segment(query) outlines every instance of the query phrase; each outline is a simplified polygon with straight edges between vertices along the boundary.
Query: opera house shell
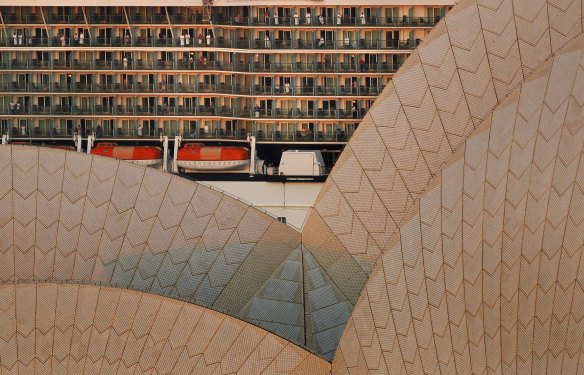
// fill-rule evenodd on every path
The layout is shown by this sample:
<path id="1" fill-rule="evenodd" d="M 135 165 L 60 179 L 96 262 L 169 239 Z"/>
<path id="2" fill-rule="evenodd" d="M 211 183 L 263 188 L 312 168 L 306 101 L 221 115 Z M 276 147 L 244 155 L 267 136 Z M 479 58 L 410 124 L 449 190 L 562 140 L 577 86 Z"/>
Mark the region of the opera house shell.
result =
<path id="1" fill-rule="evenodd" d="M 302 233 L 235 199 L 191 181 L 126 162 L 59 150 L 21 146 L 0 146 L 0 366 L 2 373 L 101 373 L 198 374 L 202 373 L 391 374 L 584 374 L 584 357 L 580 363 L 584 334 L 584 262 L 580 262 L 584 243 L 584 112 L 584 66 L 583 3 L 577 0 L 464 0 L 454 7 L 406 62 L 375 103 L 344 150 L 308 218 Z"/>

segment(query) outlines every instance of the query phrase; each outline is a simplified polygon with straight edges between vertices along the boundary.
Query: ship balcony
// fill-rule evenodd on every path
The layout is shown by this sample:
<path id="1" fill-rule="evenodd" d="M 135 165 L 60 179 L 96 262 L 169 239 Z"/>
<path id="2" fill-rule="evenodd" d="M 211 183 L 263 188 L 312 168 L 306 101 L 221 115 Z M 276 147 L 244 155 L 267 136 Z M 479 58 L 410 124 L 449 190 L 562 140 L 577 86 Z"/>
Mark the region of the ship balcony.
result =
<path id="1" fill-rule="evenodd" d="M 393 64 L 388 62 L 370 63 L 363 64 L 346 62 L 308 63 L 262 63 L 258 62 L 252 63 L 232 63 L 220 61 L 209 61 L 205 62 L 178 60 L 146 60 L 138 59 L 125 62 L 118 60 L 109 61 L 99 60 L 71 60 L 67 61 L 61 60 L 15 60 L 0 61 L 0 70 L 73 70 L 77 71 L 90 70 L 124 71 L 129 70 L 169 70 L 192 71 L 213 71 L 261 73 L 379 73 L 388 74 L 395 73 L 401 64 Z"/>
<path id="2" fill-rule="evenodd" d="M 93 133 L 99 139 L 122 138 L 158 139 L 162 134 L 172 137 L 180 135 L 185 139 L 218 140 L 246 140 L 248 134 L 254 135 L 259 142 L 347 142 L 350 138 L 352 131 L 342 123 L 329 124 L 329 131 L 323 130 L 310 131 L 306 129 L 286 132 L 278 130 L 277 125 L 270 125 L 265 131 L 261 129 L 251 130 L 246 129 L 234 130 L 222 127 L 217 127 L 213 129 L 198 128 L 184 129 L 177 127 L 172 128 L 146 127 L 142 129 L 142 134 L 138 136 L 138 130 L 136 126 L 126 126 L 83 128 L 81 136 L 86 136 Z M 2 134 L 9 134 L 12 139 L 35 138 L 71 138 L 76 130 L 72 127 L 67 129 L 56 128 L 51 124 L 43 124 L 36 126 L 7 127 L 2 129 Z"/>
<path id="3" fill-rule="evenodd" d="M 28 37 L 18 38 L 0 38 L 0 47 L 11 47 L 16 49 L 23 48 L 50 47 L 82 48 L 91 47 L 167 47 L 190 48 L 218 48 L 264 50 L 382 50 L 411 51 L 419 45 L 422 39 L 409 39 L 405 40 L 389 39 L 371 40 L 357 39 L 324 40 L 318 39 L 268 40 L 256 39 L 252 40 L 240 39 L 227 39 L 221 36 L 207 40 L 191 39 L 187 42 L 186 40 L 177 38 L 146 38 L 138 37 L 132 38 L 128 37 L 100 37 L 84 38 L 82 42 L 73 38 L 62 38 L 57 37 L 49 38 Z"/>
<path id="4" fill-rule="evenodd" d="M 170 116 L 193 117 L 214 117 L 233 118 L 254 119 L 258 120 L 275 119 L 329 120 L 336 119 L 347 120 L 351 119 L 358 120 L 364 117 L 365 113 L 364 109 L 357 110 L 327 109 L 308 110 L 296 109 L 285 110 L 278 108 L 273 109 L 235 108 L 220 106 L 213 107 L 205 106 L 168 106 L 164 105 L 146 106 L 123 106 L 119 105 L 111 106 L 66 106 L 62 105 L 46 106 L 28 105 L 30 106 L 22 106 L 18 109 L 0 108 L 0 115 L 19 116 L 27 115 L 50 116 L 118 116 L 161 117 Z"/>
<path id="5" fill-rule="evenodd" d="M 303 17 L 247 17 L 227 16 L 220 13 L 215 13 L 212 18 L 213 25 L 230 26 L 269 27 L 355 27 L 423 27 L 432 28 L 440 21 L 440 17 L 413 17 L 403 16 L 399 17 L 371 16 L 363 18 L 359 17 L 320 17 L 314 14 L 311 18 Z M 46 21 L 48 25 L 74 25 L 78 24 L 86 25 L 86 20 L 89 25 L 116 25 L 125 26 L 129 23 L 137 25 L 162 25 L 166 26 L 170 25 L 199 25 L 206 26 L 211 24 L 210 20 L 202 14 L 194 14 L 190 16 L 183 14 L 170 15 L 162 14 L 129 14 L 127 19 L 124 14 L 103 15 L 97 14 L 86 14 L 79 13 L 70 15 L 46 14 Z M 5 14 L 4 19 L 5 24 L 10 25 L 14 24 L 21 25 L 40 25 L 44 23 L 41 14 Z"/>
<path id="6" fill-rule="evenodd" d="M 191 85 L 159 83 L 155 84 L 144 84 L 140 83 L 124 84 L 120 83 L 108 84 L 88 84 L 78 83 L 62 84 L 58 83 L 50 84 L 19 84 L 15 82 L 11 84 L 0 84 L 0 92 L 17 93 L 105 93 L 174 93 L 178 94 L 185 93 L 191 94 L 196 93 L 208 93 L 232 95 L 253 96 L 376 96 L 380 94 L 382 88 L 361 85 L 349 86 L 340 85 L 328 86 L 297 86 L 227 85 L 223 83 L 215 84 L 207 84 L 199 83 Z"/>

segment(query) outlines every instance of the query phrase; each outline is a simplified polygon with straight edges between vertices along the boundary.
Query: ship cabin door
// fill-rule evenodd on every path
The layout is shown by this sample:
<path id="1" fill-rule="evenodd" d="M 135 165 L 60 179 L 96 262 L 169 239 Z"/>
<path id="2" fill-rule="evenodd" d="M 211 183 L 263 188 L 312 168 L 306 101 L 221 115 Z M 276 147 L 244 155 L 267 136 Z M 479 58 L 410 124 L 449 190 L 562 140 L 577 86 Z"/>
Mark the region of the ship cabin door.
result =
<path id="1" fill-rule="evenodd" d="M 156 105 L 156 97 L 143 97 L 142 100 L 142 111 L 146 112 L 147 113 L 154 113 L 154 112 Z"/>
<path id="2" fill-rule="evenodd" d="M 344 24 L 355 24 L 355 21 L 357 16 L 357 12 L 355 7 L 348 7 L 343 9 Z"/>
<path id="3" fill-rule="evenodd" d="M 312 77 L 304 77 L 303 80 L 303 84 L 302 93 L 305 94 L 312 94 L 314 90 L 314 78 Z"/>
<path id="4" fill-rule="evenodd" d="M 38 105 L 41 110 L 41 112 L 45 112 L 45 108 L 49 108 L 51 105 L 51 97 L 49 96 L 42 96 L 37 98 L 38 102 Z"/>
<path id="5" fill-rule="evenodd" d="M 289 24 L 289 22 L 291 16 L 291 12 L 290 8 L 287 8 L 279 7 L 276 9 L 276 13 L 280 19 L 279 22 L 280 23 L 286 23 L 287 20 Z"/>
<path id="6" fill-rule="evenodd" d="M 106 113 L 112 113 L 115 103 L 115 98 L 113 97 L 102 97 L 101 100 L 101 106 L 102 106 L 101 110 Z"/>
<path id="7" fill-rule="evenodd" d="M 379 78 L 377 77 L 366 77 L 365 80 L 365 85 L 367 92 L 367 93 L 371 94 L 376 95 L 379 87 Z"/>
<path id="8" fill-rule="evenodd" d="M 336 100 L 324 100 L 322 103 L 322 107 L 323 113 L 318 116 L 323 115 L 324 117 L 333 118 L 335 117 L 336 110 L 337 108 L 337 104 Z"/>
<path id="9" fill-rule="evenodd" d="M 58 6 L 60 7 L 57 7 L 57 18 L 59 22 L 70 22 L 68 18 L 71 12 L 71 7 L 62 6 Z"/>
<path id="10" fill-rule="evenodd" d="M 97 35 L 98 44 L 105 45 L 110 45 L 111 43 L 112 33 L 112 29 L 110 28 L 101 28 L 103 29 L 98 29 L 98 37 Z M 105 7 L 99 7 L 102 8 L 107 8 Z M 107 52 L 110 53 L 111 55 L 111 52 Z"/>
<path id="11" fill-rule="evenodd" d="M 188 120 L 190 121 L 185 121 L 186 123 L 186 129 L 184 129 L 184 132 L 187 137 L 194 138 L 199 138 L 198 125 L 196 120 Z"/>
<path id="12" fill-rule="evenodd" d="M 156 130 L 157 132 L 156 125 L 156 121 L 152 119 L 148 120 L 143 120 L 143 134 L 147 135 L 148 136 L 156 136 Z"/>
<path id="13" fill-rule="evenodd" d="M 269 99 L 262 99 L 259 104 L 261 111 L 261 116 L 264 116 L 271 117 L 273 106 L 273 100 Z"/>
<path id="14" fill-rule="evenodd" d="M 0 133 L 3 134 L 7 134 L 11 130 L 9 124 L 10 124 L 10 120 L 6 119 L 2 119 L 1 121 L 0 119 Z"/>
<path id="15" fill-rule="evenodd" d="M 63 135 L 71 135 L 73 134 L 74 124 L 74 120 L 66 120 L 66 125 L 65 134 L 60 134 Z"/>
<path id="16" fill-rule="evenodd" d="M 73 104 L 73 98 L 70 96 L 62 96 L 60 99 L 60 103 L 62 107 L 62 110 L 66 112 L 70 112 L 71 108 L 70 108 Z"/>
<path id="17" fill-rule="evenodd" d="M 50 60 L 50 56 L 49 52 L 43 51 L 37 51 L 36 54 L 36 60 L 39 65 L 43 67 L 47 66 L 49 64 Z"/>
<path id="18" fill-rule="evenodd" d="M 93 131 L 93 120 L 89 119 L 81 119 L 80 122 L 82 135 L 85 136 Z"/>
<path id="19" fill-rule="evenodd" d="M 335 42 L 335 36 L 334 31 L 330 30 L 321 30 L 320 33 L 319 38 L 324 38 L 325 43 L 323 47 L 320 43 L 320 40 L 316 42 L 318 47 L 323 48 L 333 48 Z"/>
<path id="20" fill-rule="evenodd" d="M 195 110 L 196 105 L 197 101 L 196 97 L 185 97 L 183 100 L 184 109 L 185 113 L 190 114 L 194 112 Z"/>
<path id="21" fill-rule="evenodd" d="M 115 124 L 115 120 L 111 119 L 104 119 L 106 120 L 102 120 L 101 125 L 98 121 L 98 126 L 101 126 L 101 131 L 100 129 L 96 127 L 96 136 L 98 137 L 102 136 L 109 137 L 113 136 L 113 132 Z"/>
<path id="22" fill-rule="evenodd" d="M 333 8 L 329 7 L 325 7 L 327 8 L 321 8 L 321 12 L 320 15 L 316 15 L 318 16 L 322 15 L 322 16 L 324 19 L 324 24 L 332 24 L 335 16 L 334 13 Z"/>

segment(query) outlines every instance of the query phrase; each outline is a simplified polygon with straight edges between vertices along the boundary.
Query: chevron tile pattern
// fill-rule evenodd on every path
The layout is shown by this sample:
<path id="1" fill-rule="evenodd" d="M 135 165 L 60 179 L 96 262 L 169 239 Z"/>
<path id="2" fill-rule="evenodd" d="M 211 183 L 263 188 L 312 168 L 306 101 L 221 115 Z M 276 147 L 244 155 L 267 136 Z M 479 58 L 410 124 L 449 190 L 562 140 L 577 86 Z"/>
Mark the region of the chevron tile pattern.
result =
<path id="1" fill-rule="evenodd" d="M 584 294 L 584 183 L 584 41 L 583 35 L 574 39 L 529 75 L 524 82 L 509 93 L 462 144 L 437 174 L 399 226 L 398 235 L 391 240 L 375 265 L 344 332 L 333 363 L 333 373 L 446 374 L 570 374 L 583 373 L 584 316 L 581 310 Z"/>
<path id="2" fill-rule="evenodd" d="M 221 193 L 179 177 L 117 160 L 52 149 L 21 146 L 2 146 L 0 150 L 0 283 L 27 282 L 64 282 L 102 284 L 168 296 L 220 311 L 257 324 L 301 345 L 305 345 L 304 326 L 303 277 L 297 278 L 289 296 L 274 295 L 275 283 L 297 266 L 301 276 L 303 272 L 303 260 L 296 264 L 301 246 L 300 233 L 259 211 Z M 261 297 L 281 299 L 279 306 L 267 311 L 261 306 L 254 306 L 252 302 L 260 303 Z M 335 341 L 329 345 L 330 357 L 342 332 L 337 332 Z M 295 309 L 295 314 L 280 315 L 279 311 Z"/>
<path id="3" fill-rule="evenodd" d="M 63 151 L 25 147 L 0 147 L 0 283 L 61 281 L 110 285 L 166 296 L 210 308 L 256 325 L 333 360 L 334 372 L 423 373 L 578 373 L 581 337 L 579 304 L 581 230 L 579 145 L 580 139 L 581 78 L 582 0 L 460 0 L 410 57 L 376 101 L 342 153 L 307 220 L 303 234 L 240 202 L 198 184 L 131 164 Z"/>
<path id="4" fill-rule="evenodd" d="M 146 293 L 99 286 L 46 283 L 32 284 L 5 284 L 0 286 L 0 324 L 2 328 L 0 336 L 0 371 L 4 374 L 221 374 L 324 374 L 330 370 L 329 363 L 286 341 L 255 326 L 199 306 Z"/>
<path id="5" fill-rule="evenodd" d="M 401 228 L 419 207 L 419 199 L 429 188 L 447 163 L 465 143 L 468 137 L 490 120 L 493 110 L 508 98 L 526 78 L 531 77 L 575 38 L 582 34 L 582 0 L 460 0 L 408 59 L 376 101 L 345 148 L 308 218 L 302 237 L 303 246 L 323 265 L 322 270 L 339 289 L 344 288 L 351 292 L 338 294 L 337 303 L 347 301 L 355 306 L 354 291 L 359 295 L 383 256 L 400 241 Z M 482 194 L 499 198 L 506 190 L 505 186 Z M 481 224 L 471 238 L 474 247 L 483 230 Z M 471 193 L 475 205 L 482 198 Z M 496 215 L 494 224 L 500 226 L 500 217 Z"/>

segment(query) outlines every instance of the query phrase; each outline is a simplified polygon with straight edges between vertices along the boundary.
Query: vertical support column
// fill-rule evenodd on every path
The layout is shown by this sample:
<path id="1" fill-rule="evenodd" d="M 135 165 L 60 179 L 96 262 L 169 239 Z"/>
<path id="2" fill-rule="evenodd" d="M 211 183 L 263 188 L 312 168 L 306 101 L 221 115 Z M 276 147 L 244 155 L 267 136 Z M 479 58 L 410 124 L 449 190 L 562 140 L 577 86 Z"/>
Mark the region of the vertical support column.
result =
<path id="1" fill-rule="evenodd" d="M 81 7 L 84 19 L 86 26 L 86 30 L 87 28 L 88 35 L 90 42 L 89 44 L 91 45 L 91 30 L 89 26 L 89 24 L 86 13 L 85 8 L 86 7 Z"/>
<path id="2" fill-rule="evenodd" d="M 43 9 L 43 7 L 39 7 L 42 20 L 43 20 L 43 22 L 47 37 L 47 45 L 50 45 L 51 43 L 52 36 L 50 35 L 49 30 L 47 23 L 47 22 Z"/>
<path id="3" fill-rule="evenodd" d="M 87 154 L 90 154 L 93 146 L 94 146 L 94 142 L 95 138 L 94 135 L 88 135 L 87 140 Z"/>
<path id="4" fill-rule="evenodd" d="M 77 151 L 78 152 L 82 152 L 82 139 L 81 135 L 74 135 L 74 140 Z"/>
<path id="5" fill-rule="evenodd" d="M 163 145 L 163 154 L 162 171 L 167 173 L 168 169 L 168 147 L 169 143 L 168 136 L 161 136 L 161 141 Z"/>
<path id="6" fill-rule="evenodd" d="M 0 10 L 0 21 L 2 24 L 2 28 L 4 32 L 7 41 L 8 43 L 9 37 L 8 33 L 6 27 L 6 26 L 2 12 Z"/>
<path id="7" fill-rule="evenodd" d="M 173 45 L 174 43 L 174 37 L 175 39 L 174 32 L 172 26 L 172 21 L 171 23 L 170 17 L 168 13 L 167 7 L 165 6 L 164 8 L 167 19 L 169 26 L 169 28 L 171 32 L 171 36 L 173 39 Z"/>
<path id="8" fill-rule="evenodd" d="M 174 173 L 178 173 L 177 159 L 178 155 L 178 151 L 180 147 L 182 141 L 182 137 L 180 136 L 175 136 L 174 143 L 174 150 L 172 166 L 172 172 Z"/>
<path id="9" fill-rule="evenodd" d="M 251 147 L 250 164 L 249 172 L 250 176 L 252 176 L 256 174 L 256 158 L 257 160 L 256 153 L 257 155 L 256 148 L 256 137 L 248 133 L 247 141 L 249 142 Z"/>
<path id="10" fill-rule="evenodd" d="M 134 40 L 133 37 L 133 33 L 132 31 L 130 22 L 129 17 L 127 12 L 126 7 L 123 7 L 123 11 L 125 16 L 128 27 L 129 33 L 130 33 L 130 37 L 132 41 Z"/>

